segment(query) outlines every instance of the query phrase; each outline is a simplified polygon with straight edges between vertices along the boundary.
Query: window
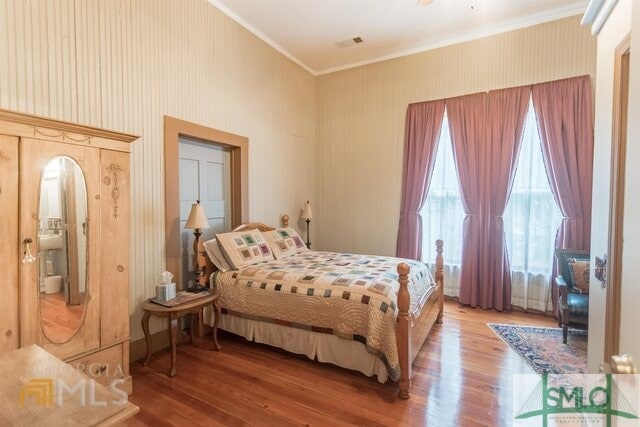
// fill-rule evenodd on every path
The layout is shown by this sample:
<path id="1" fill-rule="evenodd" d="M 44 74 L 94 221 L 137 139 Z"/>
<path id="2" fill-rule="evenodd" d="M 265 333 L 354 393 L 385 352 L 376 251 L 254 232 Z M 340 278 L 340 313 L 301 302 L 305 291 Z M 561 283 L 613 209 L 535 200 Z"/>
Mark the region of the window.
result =
<path id="1" fill-rule="evenodd" d="M 532 308 L 544 311 L 550 308 L 550 289 L 556 233 L 562 217 L 550 189 L 544 165 L 534 108 L 530 101 L 523 132 L 523 138 L 513 187 L 504 217 L 505 234 L 512 273 L 512 304 L 524 308 Z M 445 295 L 459 296 L 459 277 L 462 249 L 462 228 L 465 215 L 462 205 L 446 112 L 436 155 L 436 161 L 425 205 L 421 213 L 423 221 L 423 260 L 433 266 L 435 262 L 435 239 L 442 238 L 445 243 Z"/>
<path id="2" fill-rule="evenodd" d="M 563 216 L 556 204 L 546 175 L 536 117 L 532 102 L 530 102 L 523 132 L 523 138 L 518 161 L 518 165 L 511 194 L 504 216 L 505 233 L 512 272 L 512 304 L 524 308 L 532 308 L 543 311 L 549 310 L 551 274 L 553 264 L 556 233 Z"/>
<path id="3" fill-rule="evenodd" d="M 445 294 L 451 296 L 459 296 L 459 278 L 462 250 L 462 232 L 465 213 L 462 205 L 447 116 L 445 112 L 436 155 L 436 160 L 426 202 L 421 212 L 423 224 L 422 256 L 424 261 L 433 267 L 435 263 L 435 240 L 440 239 L 444 240 L 445 266 Z"/>

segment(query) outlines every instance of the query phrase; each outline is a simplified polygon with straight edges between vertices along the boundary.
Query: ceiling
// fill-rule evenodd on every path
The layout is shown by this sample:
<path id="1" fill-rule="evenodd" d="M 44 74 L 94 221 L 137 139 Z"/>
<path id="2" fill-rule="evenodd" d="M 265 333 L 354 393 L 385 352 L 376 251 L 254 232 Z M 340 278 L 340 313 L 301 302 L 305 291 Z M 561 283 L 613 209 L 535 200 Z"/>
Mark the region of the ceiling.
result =
<path id="1" fill-rule="evenodd" d="M 414 53 L 442 46 L 584 13 L 589 0 L 434 0 L 429 6 L 418 6 L 416 0 L 208 0 L 215 6 L 253 33 L 313 74 L 317 75 Z M 361 37 L 364 42 L 357 44 L 352 42 L 354 37 Z"/>

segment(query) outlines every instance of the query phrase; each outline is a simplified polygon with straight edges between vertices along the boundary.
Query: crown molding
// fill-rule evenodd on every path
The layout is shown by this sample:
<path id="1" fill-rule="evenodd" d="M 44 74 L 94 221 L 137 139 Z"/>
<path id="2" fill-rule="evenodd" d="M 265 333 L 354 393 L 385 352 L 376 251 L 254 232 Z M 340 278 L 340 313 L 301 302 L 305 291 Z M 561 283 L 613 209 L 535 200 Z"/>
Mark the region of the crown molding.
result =
<path id="1" fill-rule="evenodd" d="M 219 0 L 207 0 L 211 4 L 240 25 L 283 55 L 313 75 L 317 76 L 362 66 L 415 54 L 451 45 L 499 34 L 581 14 L 585 11 L 584 0 L 577 1 L 567 6 L 517 19 L 512 20 L 504 24 L 479 31 L 471 31 L 455 37 L 448 37 L 413 48 L 365 60 L 319 70 L 313 69 L 245 20 L 225 5 Z M 616 2 L 619 0 L 591 0 L 591 2 Z"/>
<path id="2" fill-rule="evenodd" d="M 582 25 L 591 25 L 591 29 L 592 35 L 597 35 L 604 25 L 609 16 L 618 2 L 618 0 L 590 0 L 581 22 Z"/>
<path id="3" fill-rule="evenodd" d="M 271 47 L 286 57 L 308 72 L 316 77 L 317 73 L 281 46 L 273 40 L 245 20 L 225 5 L 219 0 L 206 0 L 223 13 L 257 37 L 266 43 Z"/>
<path id="4" fill-rule="evenodd" d="M 542 13 L 511 21 L 499 26 L 479 31 L 472 31 L 462 35 L 454 37 L 448 37 L 414 48 L 378 57 L 341 66 L 334 67 L 318 71 L 316 75 L 322 75 L 371 64 L 384 61 L 420 53 L 439 48 L 470 41 L 533 26 L 548 22 L 582 14 L 584 11 L 584 6 L 578 5 L 571 5 L 571 6 L 549 12 Z"/>

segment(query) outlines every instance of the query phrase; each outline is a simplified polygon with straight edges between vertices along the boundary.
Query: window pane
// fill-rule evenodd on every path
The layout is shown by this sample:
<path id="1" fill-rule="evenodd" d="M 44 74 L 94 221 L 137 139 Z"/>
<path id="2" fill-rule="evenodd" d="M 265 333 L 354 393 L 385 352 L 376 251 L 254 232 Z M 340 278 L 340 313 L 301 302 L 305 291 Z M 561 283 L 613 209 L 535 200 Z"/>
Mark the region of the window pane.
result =
<path id="1" fill-rule="evenodd" d="M 462 249 L 462 227 L 465 214 L 462 206 L 447 117 L 445 113 L 436 156 L 436 161 L 426 201 L 422 211 L 423 227 L 423 261 L 430 263 L 435 263 L 435 242 L 438 238 L 445 241 L 445 262 L 449 265 L 460 265 Z"/>
<path id="2" fill-rule="evenodd" d="M 549 290 L 554 254 L 556 233 L 563 216 L 556 204 L 548 182 L 543 159 L 535 112 L 532 103 L 530 102 L 525 124 L 521 149 L 513 187 L 504 217 L 505 233 L 512 273 L 512 303 L 517 306 L 546 310 L 549 297 Z M 547 286 L 529 286 L 534 283 L 543 283 Z"/>

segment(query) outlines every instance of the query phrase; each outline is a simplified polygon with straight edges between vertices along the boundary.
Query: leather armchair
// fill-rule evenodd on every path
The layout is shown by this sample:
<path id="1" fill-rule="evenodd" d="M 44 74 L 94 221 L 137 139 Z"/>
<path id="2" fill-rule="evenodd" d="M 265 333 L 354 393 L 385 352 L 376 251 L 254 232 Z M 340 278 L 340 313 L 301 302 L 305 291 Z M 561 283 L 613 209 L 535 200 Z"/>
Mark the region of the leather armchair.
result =
<path id="1" fill-rule="evenodd" d="M 568 328 L 570 323 L 575 324 L 588 325 L 589 299 L 589 295 L 582 292 L 574 286 L 568 260 L 574 258 L 579 261 L 590 260 L 590 255 L 589 251 L 585 251 L 569 249 L 556 249 L 556 256 L 559 260 L 560 274 L 555 278 L 555 282 L 558 288 L 559 294 L 558 302 L 559 310 L 558 324 L 563 330 L 563 343 L 567 343 Z"/>

